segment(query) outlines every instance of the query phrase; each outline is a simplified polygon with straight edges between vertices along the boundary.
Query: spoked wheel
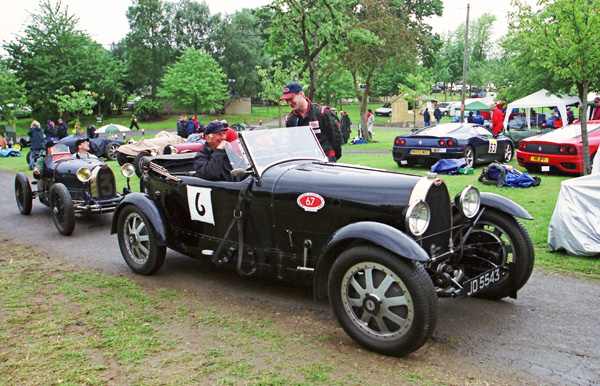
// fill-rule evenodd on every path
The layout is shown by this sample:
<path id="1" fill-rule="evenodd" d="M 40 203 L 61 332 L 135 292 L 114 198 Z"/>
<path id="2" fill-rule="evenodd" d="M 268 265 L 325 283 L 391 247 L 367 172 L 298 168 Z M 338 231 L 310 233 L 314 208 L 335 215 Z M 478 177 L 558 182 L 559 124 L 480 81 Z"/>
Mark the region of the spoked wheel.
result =
<path id="1" fill-rule="evenodd" d="M 117 150 L 119 146 L 120 146 L 118 142 L 109 142 L 105 147 L 104 152 L 105 155 L 108 161 L 113 161 L 117 160 Z"/>
<path id="2" fill-rule="evenodd" d="M 73 233 L 75 224 L 75 216 L 73 203 L 69 192 L 64 184 L 60 183 L 55 183 L 50 190 L 50 207 L 52 211 L 53 219 L 58 232 L 64 235 L 69 235 Z"/>
<path id="3" fill-rule="evenodd" d="M 156 237 L 155 232 L 147 218 L 141 210 L 135 206 L 129 205 L 123 209 L 119 215 L 118 222 L 118 240 L 121 252 L 125 261 L 132 271 L 144 275 L 149 275 L 155 273 L 160 269 L 164 262 L 166 251 L 166 246 L 159 246 Z"/>
<path id="4" fill-rule="evenodd" d="M 509 272 L 504 272 L 500 278 L 500 282 L 475 295 L 482 298 L 497 300 L 509 296 L 524 286 L 531 274 L 534 264 L 534 250 L 531 238 L 520 221 L 510 215 L 487 208 L 482 215 L 480 219 L 465 243 L 466 254 L 463 259 L 463 267 L 468 279 L 474 277 L 495 267 L 511 262 L 517 265 L 512 279 Z"/>
<path id="5" fill-rule="evenodd" d="M 464 157 L 467 161 L 466 169 L 467 168 L 473 168 L 475 161 L 475 151 L 472 146 L 467 146 L 464 151 Z"/>
<path id="6" fill-rule="evenodd" d="M 506 163 L 510 162 L 512 160 L 513 156 L 513 149 L 512 144 L 509 143 L 505 145 L 503 157 L 503 162 Z"/>
<path id="7" fill-rule="evenodd" d="M 33 196 L 31 186 L 28 177 L 23 173 L 18 173 L 15 178 L 15 195 L 18 207 L 21 214 L 26 215 L 30 214 L 32 209 L 32 202 Z"/>
<path id="8" fill-rule="evenodd" d="M 370 350 L 387 355 L 401 356 L 411 353 L 424 345 L 431 336 L 437 323 L 437 298 L 431 280 L 421 265 L 404 259 L 378 247 L 364 246 L 350 249 L 342 253 L 334 263 L 329 274 L 328 289 L 330 301 L 334 312 L 339 322 L 348 335 L 358 343 Z"/>

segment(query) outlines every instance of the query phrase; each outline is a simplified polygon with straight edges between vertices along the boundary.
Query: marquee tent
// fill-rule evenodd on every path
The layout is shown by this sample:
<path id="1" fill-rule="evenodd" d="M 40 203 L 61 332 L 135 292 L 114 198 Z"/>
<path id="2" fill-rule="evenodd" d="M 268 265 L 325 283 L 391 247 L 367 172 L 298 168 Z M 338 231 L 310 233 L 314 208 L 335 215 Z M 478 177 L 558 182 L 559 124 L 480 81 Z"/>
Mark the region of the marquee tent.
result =
<path id="1" fill-rule="evenodd" d="M 465 110 L 468 111 L 490 111 L 491 107 L 487 104 L 483 103 L 479 101 L 475 101 L 471 103 L 470 103 L 465 106 Z"/>
<path id="2" fill-rule="evenodd" d="M 508 104 L 506 108 L 506 111 L 504 123 L 504 128 L 508 127 L 508 123 L 511 111 L 516 108 L 522 108 L 526 110 L 526 118 L 528 129 L 531 129 L 531 108 L 557 107 L 560 113 L 562 119 L 566 119 L 567 115 L 565 107 L 579 103 L 579 98 L 566 95 L 561 95 L 549 94 L 548 90 L 543 89 L 530 95 Z M 566 124 L 565 120 L 562 124 Z"/>

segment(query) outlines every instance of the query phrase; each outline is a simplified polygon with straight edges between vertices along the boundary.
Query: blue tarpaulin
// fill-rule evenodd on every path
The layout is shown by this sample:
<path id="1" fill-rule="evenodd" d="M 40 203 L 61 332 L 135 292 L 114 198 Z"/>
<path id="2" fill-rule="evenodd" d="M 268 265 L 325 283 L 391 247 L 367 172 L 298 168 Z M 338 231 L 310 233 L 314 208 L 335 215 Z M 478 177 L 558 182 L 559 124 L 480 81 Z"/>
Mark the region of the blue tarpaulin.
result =
<path id="1" fill-rule="evenodd" d="M 8 149 L 4 149 L 0 150 L 0 157 L 21 157 L 21 152 L 15 149 L 11 148 L 6 148 Z"/>
<path id="2" fill-rule="evenodd" d="M 459 159 L 441 159 L 437 162 L 431 167 L 431 171 L 440 174 L 450 174 L 448 175 L 458 174 L 460 169 L 466 167 L 467 163 L 467 160 L 463 158 Z"/>

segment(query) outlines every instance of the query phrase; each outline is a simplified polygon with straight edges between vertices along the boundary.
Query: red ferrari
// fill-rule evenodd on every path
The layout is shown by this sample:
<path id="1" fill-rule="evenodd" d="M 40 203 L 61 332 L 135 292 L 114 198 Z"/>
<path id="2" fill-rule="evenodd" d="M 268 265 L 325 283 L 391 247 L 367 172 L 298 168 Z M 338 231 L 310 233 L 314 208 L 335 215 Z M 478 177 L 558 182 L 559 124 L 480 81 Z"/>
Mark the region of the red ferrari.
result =
<path id="1" fill-rule="evenodd" d="M 525 167 L 528 172 L 542 172 L 542 166 L 550 166 L 550 171 L 583 175 L 583 151 L 581 131 L 580 123 L 576 123 L 545 133 L 520 140 L 517 156 L 518 163 L 521 167 Z M 592 163 L 600 145 L 600 121 L 589 121 L 587 127 L 589 144 L 590 164 Z"/>

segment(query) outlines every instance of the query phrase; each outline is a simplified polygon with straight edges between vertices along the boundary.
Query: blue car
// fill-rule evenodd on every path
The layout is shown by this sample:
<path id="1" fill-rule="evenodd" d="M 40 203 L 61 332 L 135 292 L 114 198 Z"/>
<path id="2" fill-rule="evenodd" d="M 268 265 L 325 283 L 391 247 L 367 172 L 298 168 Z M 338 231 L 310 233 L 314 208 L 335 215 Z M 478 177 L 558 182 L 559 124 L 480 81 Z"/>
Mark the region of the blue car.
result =
<path id="1" fill-rule="evenodd" d="M 513 145 L 511 139 L 501 135 L 494 137 L 490 131 L 481 125 L 466 123 L 447 123 L 434 126 L 427 127 L 412 133 L 397 136 L 394 141 L 393 152 L 394 161 L 400 166 L 413 166 L 417 164 L 429 166 L 443 158 L 451 159 L 466 158 L 468 168 L 480 163 L 489 163 L 495 160 L 508 163 L 513 157 Z"/>

